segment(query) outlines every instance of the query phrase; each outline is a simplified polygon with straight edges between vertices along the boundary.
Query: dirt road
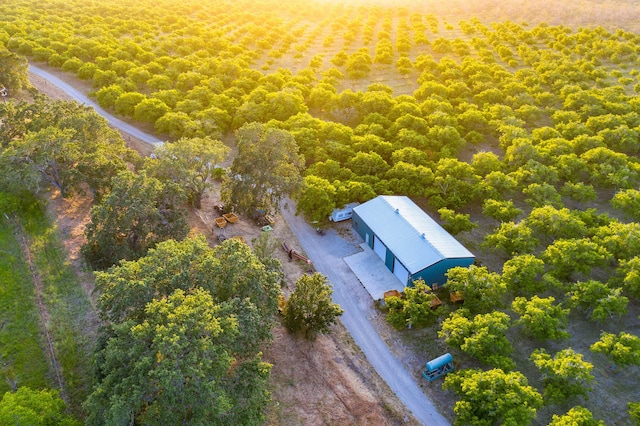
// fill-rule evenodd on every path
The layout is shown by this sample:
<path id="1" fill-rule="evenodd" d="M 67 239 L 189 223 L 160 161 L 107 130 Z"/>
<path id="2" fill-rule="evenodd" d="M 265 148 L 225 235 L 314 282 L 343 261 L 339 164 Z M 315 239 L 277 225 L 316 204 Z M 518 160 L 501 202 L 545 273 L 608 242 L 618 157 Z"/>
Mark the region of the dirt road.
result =
<path id="1" fill-rule="evenodd" d="M 299 216 L 295 216 L 292 202 L 287 202 L 281 212 L 303 249 L 313 262 L 316 270 L 328 276 L 334 290 L 333 298 L 344 310 L 341 321 L 377 372 L 419 421 L 426 425 L 437 426 L 450 424 L 439 412 L 419 387 L 411 375 L 393 355 L 369 320 L 374 315 L 371 297 L 359 282 L 354 274 L 342 258 L 359 250 L 346 241 L 334 230 L 329 230 L 325 236 L 321 236 Z"/>
<path id="2" fill-rule="evenodd" d="M 112 115 L 103 109 L 83 93 L 47 71 L 32 64 L 29 64 L 29 72 L 42 78 L 66 92 L 72 99 L 82 104 L 93 107 L 98 113 L 107 119 L 110 125 L 132 136 L 152 145 L 158 145 L 164 143 L 157 138 L 142 131 L 136 127 L 125 122 Z"/>

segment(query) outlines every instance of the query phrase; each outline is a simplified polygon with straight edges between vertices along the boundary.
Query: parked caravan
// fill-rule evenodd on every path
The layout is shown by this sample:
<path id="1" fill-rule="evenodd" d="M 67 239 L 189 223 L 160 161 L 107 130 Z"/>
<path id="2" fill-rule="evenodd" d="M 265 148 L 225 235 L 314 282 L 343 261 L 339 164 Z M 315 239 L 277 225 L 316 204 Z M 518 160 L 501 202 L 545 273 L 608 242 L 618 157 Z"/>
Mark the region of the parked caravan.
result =
<path id="1" fill-rule="evenodd" d="M 359 205 L 359 203 L 350 203 L 340 209 L 335 209 L 329 217 L 329 221 L 337 222 L 347 220 L 352 218 L 353 212 L 353 208 Z"/>

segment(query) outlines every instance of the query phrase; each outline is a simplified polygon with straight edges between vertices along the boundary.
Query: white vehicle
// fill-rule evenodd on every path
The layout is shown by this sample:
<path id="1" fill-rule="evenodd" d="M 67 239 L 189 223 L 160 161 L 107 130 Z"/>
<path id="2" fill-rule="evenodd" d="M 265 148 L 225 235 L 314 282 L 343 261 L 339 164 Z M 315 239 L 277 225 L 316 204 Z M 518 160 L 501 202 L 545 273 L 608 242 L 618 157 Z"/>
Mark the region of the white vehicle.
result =
<path id="1" fill-rule="evenodd" d="M 340 209 L 335 209 L 329 217 L 329 221 L 337 222 L 347 220 L 352 218 L 353 212 L 353 208 L 360 204 L 356 202 L 357 203 L 351 203 L 347 205 Z"/>

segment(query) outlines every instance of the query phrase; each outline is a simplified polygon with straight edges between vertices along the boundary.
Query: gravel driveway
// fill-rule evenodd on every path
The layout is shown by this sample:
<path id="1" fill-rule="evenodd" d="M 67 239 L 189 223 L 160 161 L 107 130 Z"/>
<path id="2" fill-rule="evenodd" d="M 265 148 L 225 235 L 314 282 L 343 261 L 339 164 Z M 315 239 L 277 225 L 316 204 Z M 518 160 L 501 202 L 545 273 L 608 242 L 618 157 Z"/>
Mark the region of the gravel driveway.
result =
<path id="1" fill-rule="evenodd" d="M 29 72 L 42 78 L 48 81 L 59 88 L 63 90 L 76 101 L 82 104 L 93 107 L 97 113 L 107 119 L 110 125 L 123 131 L 131 136 L 153 145 L 160 145 L 164 143 L 155 137 L 144 132 L 136 127 L 125 122 L 119 119 L 103 109 L 83 93 L 67 83 L 50 73 L 32 64 L 29 64 Z"/>
<path id="2" fill-rule="evenodd" d="M 333 286 L 333 298 L 344 310 L 341 320 L 370 363 L 398 397 L 412 412 L 419 421 L 428 426 L 450 425 L 449 421 L 442 416 L 416 383 L 411 375 L 393 355 L 369 320 L 375 315 L 371 297 L 342 258 L 360 250 L 344 239 L 334 230 L 329 230 L 325 236 L 319 236 L 314 229 L 299 216 L 295 216 L 294 208 L 291 202 L 286 202 L 281 212 L 301 246 L 313 263 L 316 270 L 326 275 Z"/>

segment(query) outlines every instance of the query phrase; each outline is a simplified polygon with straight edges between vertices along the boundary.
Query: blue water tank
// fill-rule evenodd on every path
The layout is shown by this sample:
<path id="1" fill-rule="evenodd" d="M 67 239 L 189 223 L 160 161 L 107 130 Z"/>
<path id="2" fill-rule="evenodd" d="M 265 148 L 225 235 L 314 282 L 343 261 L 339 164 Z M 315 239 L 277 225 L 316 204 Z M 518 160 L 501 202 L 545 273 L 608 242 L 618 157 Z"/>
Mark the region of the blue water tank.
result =
<path id="1" fill-rule="evenodd" d="M 427 371 L 433 371 L 446 365 L 447 364 L 452 362 L 452 355 L 449 353 L 447 353 L 443 355 L 426 363 L 426 367 Z"/>

